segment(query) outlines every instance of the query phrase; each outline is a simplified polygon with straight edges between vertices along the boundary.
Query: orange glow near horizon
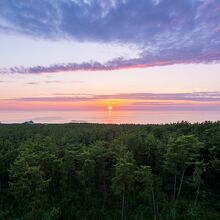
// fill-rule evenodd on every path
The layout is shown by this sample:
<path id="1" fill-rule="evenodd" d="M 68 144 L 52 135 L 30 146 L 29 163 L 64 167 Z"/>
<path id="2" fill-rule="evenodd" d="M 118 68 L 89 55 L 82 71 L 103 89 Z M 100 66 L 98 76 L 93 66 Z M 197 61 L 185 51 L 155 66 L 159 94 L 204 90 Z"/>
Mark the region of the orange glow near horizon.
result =
<path id="1" fill-rule="evenodd" d="M 153 100 L 131 99 L 111 99 L 77 100 L 74 101 L 70 100 L 27 100 L 19 100 L 13 99 L 11 100 L 0 100 L 0 110 L 84 110 L 88 111 L 92 110 L 101 111 L 105 111 L 112 112 L 113 108 L 114 111 L 127 110 L 131 109 L 134 110 L 146 110 L 150 109 L 150 110 L 154 109 L 161 110 L 170 108 L 179 109 L 183 107 L 207 107 L 207 106 L 211 107 L 220 106 L 220 101 L 204 101 L 182 100 Z"/>

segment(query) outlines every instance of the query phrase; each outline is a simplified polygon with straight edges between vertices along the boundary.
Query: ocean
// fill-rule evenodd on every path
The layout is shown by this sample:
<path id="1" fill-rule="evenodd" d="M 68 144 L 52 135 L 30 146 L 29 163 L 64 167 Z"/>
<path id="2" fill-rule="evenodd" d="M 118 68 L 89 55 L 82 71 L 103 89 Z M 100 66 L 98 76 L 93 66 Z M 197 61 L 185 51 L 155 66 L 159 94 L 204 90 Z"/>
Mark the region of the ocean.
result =
<path id="1" fill-rule="evenodd" d="M 209 121 L 220 121 L 220 111 L 139 111 L 119 111 L 110 110 L 106 111 L 0 111 L 0 123 L 21 123 L 32 120 L 36 123 L 93 123 L 118 124 L 158 124 L 171 123 L 183 121 L 187 121 L 191 123 Z"/>

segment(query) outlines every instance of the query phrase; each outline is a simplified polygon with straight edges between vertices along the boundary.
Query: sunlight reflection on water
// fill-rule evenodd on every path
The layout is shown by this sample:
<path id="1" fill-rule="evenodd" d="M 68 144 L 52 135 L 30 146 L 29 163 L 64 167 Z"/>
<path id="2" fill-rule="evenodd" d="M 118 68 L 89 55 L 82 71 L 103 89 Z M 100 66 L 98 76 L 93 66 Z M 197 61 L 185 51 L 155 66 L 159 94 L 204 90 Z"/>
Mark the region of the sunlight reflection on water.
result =
<path id="1" fill-rule="evenodd" d="M 107 111 L 0 111 L 0 121 L 3 123 L 21 123 L 28 120 L 32 120 L 37 123 L 60 123 L 77 122 L 81 123 L 85 122 L 92 123 L 103 123 L 110 124 L 114 123 L 119 124 L 123 123 L 144 124 L 152 123 L 156 124 L 161 123 L 170 123 L 184 120 L 185 121 L 193 122 L 214 121 L 220 120 L 220 111 L 115 111 L 111 109 Z"/>

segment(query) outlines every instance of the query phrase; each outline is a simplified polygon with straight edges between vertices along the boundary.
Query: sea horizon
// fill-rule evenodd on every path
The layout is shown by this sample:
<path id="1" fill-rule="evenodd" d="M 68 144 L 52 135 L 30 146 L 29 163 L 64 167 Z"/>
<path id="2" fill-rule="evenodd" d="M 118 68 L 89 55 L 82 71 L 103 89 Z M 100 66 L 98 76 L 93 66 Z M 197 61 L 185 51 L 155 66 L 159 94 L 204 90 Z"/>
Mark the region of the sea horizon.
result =
<path id="1" fill-rule="evenodd" d="M 35 123 L 60 124 L 67 123 L 89 123 L 112 124 L 169 124 L 184 121 L 191 123 L 201 123 L 207 121 L 216 122 L 220 120 L 220 111 L 218 110 L 207 111 L 203 110 L 198 111 L 196 110 L 180 111 L 182 110 L 162 110 L 164 111 L 157 110 L 153 111 L 149 110 L 133 110 L 113 111 L 115 110 L 107 111 L 94 111 L 96 110 L 88 111 L 72 111 L 68 110 L 62 111 L 43 111 L 35 110 L 37 111 L 19 110 L 15 110 L 11 111 L 0 111 L 0 123 L 4 124 L 23 123 L 28 121 L 32 121 Z"/>

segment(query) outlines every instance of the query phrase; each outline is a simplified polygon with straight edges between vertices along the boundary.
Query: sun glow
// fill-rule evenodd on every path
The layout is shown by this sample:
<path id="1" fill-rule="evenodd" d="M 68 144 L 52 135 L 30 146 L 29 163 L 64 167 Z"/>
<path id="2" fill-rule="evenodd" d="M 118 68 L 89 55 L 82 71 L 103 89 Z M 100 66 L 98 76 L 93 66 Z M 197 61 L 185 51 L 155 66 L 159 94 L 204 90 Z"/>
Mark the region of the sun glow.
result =
<path id="1" fill-rule="evenodd" d="M 112 106 L 110 106 L 112 105 L 108 106 L 108 115 L 111 116 L 112 114 Z"/>

